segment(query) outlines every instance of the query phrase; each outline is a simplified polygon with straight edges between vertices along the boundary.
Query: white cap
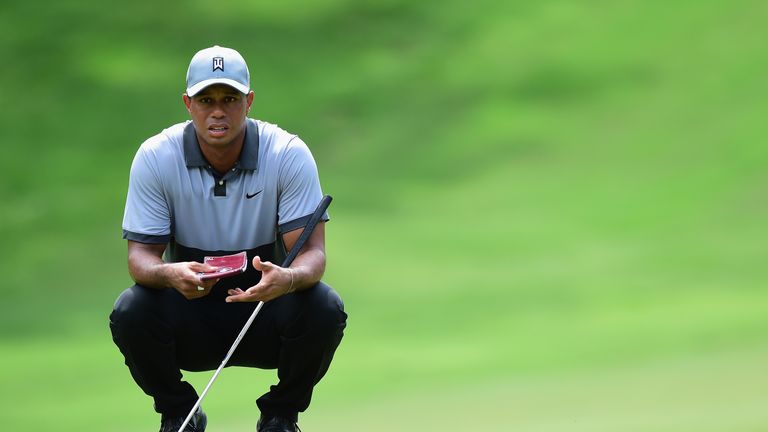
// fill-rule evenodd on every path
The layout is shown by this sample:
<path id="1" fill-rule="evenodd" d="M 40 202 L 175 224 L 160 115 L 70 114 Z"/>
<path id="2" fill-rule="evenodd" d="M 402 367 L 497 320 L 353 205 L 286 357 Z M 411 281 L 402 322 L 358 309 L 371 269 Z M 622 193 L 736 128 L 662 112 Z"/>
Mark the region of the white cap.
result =
<path id="1" fill-rule="evenodd" d="M 250 76 L 246 62 L 240 54 L 235 50 L 216 45 L 199 51 L 193 56 L 188 69 L 186 79 L 186 94 L 191 97 L 210 85 L 217 84 L 226 84 L 245 94 L 250 93 Z"/>

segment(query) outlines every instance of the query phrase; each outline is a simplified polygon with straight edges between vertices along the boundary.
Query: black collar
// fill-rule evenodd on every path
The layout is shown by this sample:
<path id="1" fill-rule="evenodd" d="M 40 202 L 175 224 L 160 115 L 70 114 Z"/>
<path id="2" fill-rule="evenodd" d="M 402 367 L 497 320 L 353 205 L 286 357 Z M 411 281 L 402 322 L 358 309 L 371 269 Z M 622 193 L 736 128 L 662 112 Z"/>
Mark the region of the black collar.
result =
<path id="1" fill-rule="evenodd" d="M 243 147 L 241 151 L 240 157 L 235 166 L 245 170 L 256 170 L 258 166 L 259 140 L 258 129 L 258 125 L 256 121 L 252 119 L 246 119 L 246 133 Z M 184 128 L 183 137 L 183 147 L 185 160 L 187 167 L 206 167 L 210 165 L 201 152 L 193 122 L 190 121 Z"/>

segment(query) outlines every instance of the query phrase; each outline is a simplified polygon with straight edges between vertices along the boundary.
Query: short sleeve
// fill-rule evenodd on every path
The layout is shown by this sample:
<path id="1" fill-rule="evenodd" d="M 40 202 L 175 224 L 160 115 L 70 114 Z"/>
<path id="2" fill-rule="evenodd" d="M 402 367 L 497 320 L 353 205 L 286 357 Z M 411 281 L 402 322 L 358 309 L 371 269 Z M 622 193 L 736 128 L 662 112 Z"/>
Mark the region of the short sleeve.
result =
<path id="1" fill-rule="evenodd" d="M 128 190 L 122 227 L 124 239 L 145 243 L 167 243 L 170 238 L 171 230 L 171 221 L 169 207 L 163 189 L 156 163 L 151 152 L 142 146 L 135 156 L 131 167 Z"/>
<path id="2" fill-rule="evenodd" d="M 294 137 L 286 147 L 284 157 L 281 158 L 279 173 L 278 222 L 280 234 L 303 227 L 323 197 L 316 163 L 307 145 L 299 137 Z M 321 219 L 326 221 L 330 218 L 326 212 Z"/>

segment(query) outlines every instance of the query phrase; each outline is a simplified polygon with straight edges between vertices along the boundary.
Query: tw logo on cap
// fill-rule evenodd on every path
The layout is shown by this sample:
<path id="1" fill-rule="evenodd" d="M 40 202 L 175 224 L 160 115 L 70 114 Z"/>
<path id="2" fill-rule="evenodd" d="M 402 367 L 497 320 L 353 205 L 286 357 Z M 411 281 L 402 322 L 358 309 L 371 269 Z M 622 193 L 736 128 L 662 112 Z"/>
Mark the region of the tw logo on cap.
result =
<path id="1" fill-rule="evenodd" d="M 222 57 L 213 57 L 213 71 L 219 70 L 224 71 L 224 58 Z"/>

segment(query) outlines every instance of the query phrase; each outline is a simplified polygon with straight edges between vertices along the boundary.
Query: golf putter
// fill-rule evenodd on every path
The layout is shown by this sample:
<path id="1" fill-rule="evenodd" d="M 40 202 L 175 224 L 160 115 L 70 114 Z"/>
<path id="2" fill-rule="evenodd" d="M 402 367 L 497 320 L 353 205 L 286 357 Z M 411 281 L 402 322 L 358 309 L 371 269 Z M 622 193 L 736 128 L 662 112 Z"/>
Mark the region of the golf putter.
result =
<path id="1" fill-rule="evenodd" d="M 259 301 L 254 311 L 247 321 L 237 337 L 220 365 L 212 377 L 187 416 L 179 429 L 179 432 L 183 431 L 199 407 L 210 388 L 231 357 L 264 304 L 264 301 Z M 310 218 L 300 236 L 282 263 L 282 267 L 288 268 L 298 254 L 332 201 L 331 195 L 325 195 Z"/>

